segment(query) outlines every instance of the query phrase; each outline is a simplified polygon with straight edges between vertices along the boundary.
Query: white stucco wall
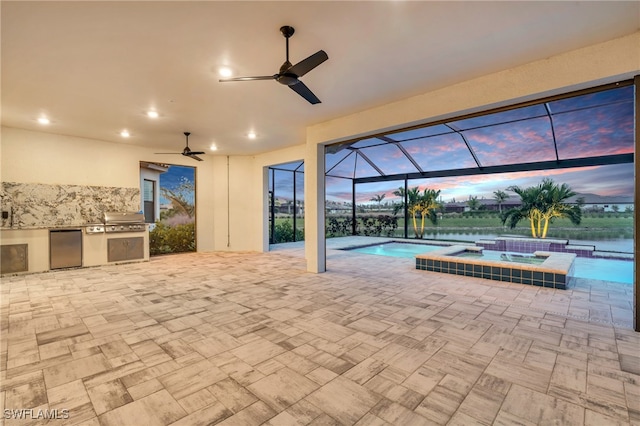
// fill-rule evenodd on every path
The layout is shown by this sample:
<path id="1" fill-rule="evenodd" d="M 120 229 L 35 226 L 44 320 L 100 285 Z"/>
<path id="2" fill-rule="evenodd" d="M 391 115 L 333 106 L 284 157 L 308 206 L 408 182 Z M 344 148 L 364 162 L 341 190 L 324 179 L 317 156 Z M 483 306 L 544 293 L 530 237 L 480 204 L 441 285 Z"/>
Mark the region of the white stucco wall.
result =
<path id="1" fill-rule="evenodd" d="M 0 175 L 3 181 L 52 184 L 68 184 L 138 188 L 140 179 L 139 160 L 152 160 L 148 158 L 142 158 L 146 152 L 144 148 L 104 142 L 95 140 L 3 127 L 1 138 L 2 151 Z"/>
<path id="2" fill-rule="evenodd" d="M 0 179 L 5 182 L 15 182 L 53 184 L 64 184 L 140 188 L 140 161 L 168 162 L 166 156 L 161 159 L 154 155 L 155 149 L 136 146 L 13 128 L 2 127 L 1 136 Z M 213 161 L 196 162 L 178 155 L 168 161 L 171 164 L 196 167 L 197 185 L 196 189 L 198 234 L 197 239 L 198 250 L 211 251 L 215 249 L 213 222 L 211 218 L 212 195 L 209 184 L 213 179 Z M 204 156 L 208 161 L 210 157 Z"/>
<path id="3" fill-rule="evenodd" d="M 268 230 L 263 220 L 266 209 L 266 182 L 263 176 L 263 170 L 270 165 L 303 159 L 305 144 L 256 156 L 221 156 L 203 155 L 204 162 L 196 162 L 178 155 L 171 158 L 154 156 L 157 149 L 13 128 L 3 127 L 1 132 L 0 179 L 6 182 L 83 185 L 140 188 L 141 182 L 140 161 L 159 162 L 196 168 L 197 246 L 198 251 L 259 251 L 268 250 Z"/>

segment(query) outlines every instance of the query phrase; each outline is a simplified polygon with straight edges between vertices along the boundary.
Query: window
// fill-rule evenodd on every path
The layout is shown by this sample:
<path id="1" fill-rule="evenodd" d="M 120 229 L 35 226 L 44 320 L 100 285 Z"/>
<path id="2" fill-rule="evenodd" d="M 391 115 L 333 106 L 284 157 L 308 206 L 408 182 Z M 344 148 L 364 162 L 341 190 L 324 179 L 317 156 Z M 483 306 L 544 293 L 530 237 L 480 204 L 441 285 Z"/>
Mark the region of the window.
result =
<path id="1" fill-rule="evenodd" d="M 156 219 L 155 214 L 156 207 L 155 192 L 156 182 L 152 180 L 144 179 L 143 184 L 143 208 L 145 220 L 146 223 L 155 223 Z"/>

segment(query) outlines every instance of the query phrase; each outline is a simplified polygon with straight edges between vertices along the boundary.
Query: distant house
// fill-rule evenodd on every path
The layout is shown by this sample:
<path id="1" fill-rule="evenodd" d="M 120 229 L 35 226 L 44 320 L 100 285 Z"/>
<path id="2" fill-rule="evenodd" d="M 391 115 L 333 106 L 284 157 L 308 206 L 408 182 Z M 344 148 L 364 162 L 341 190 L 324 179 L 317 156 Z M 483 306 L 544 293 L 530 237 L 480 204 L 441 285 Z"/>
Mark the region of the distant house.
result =
<path id="1" fill-rule="evenodd" d="M 511 198 L 506 200 L 499 206 L 495 200 L 491 199 L 478 199 L 479 206 L 479 210 L 490 211 L 500 211 L 501 208 L 503 211 L 513 207 L 516 207 L 520 205 L 520 200 L 515 198 L 511 199 Z M 464 202 L 454 202 L 444 203 L 445 213 L 459 213 L 466 212 L 471 210 L 467 202 L 463 201 Z"/>
<path id="2" fill-rule="evenodd" d="M 274 201 L 274 211 L 277 215 L 278 213 L 283 214 L 293 215 L 294 211 L 294 204 L 292 200 L 277 198 Z M 295 215 L 304 215 L 304 203 L 297 200 L 295 208 Z"/>
<path id="3" fill-rule="evenodd" d="M 352 209 L 352 205 L 333 201 L 326 202 L 326 210 L 327 214 L 336 214 L 351 215 Z"/>
<path id="4" fill-rule="evenodd" d="M 617 196 L 603 196 L 595 194 L 579 194 L 567 200 L 568 204 L 580 204 L 583 211 L 591 211 L 608 212 L 633 210 L 634 202 L 633 197 Z M 479 210 L 488 211 L 499 211 L 501 207 L 502 211 L 520 206 L 520 198 L 516 196 L 506 200 L 499 206 L 497 202 L 493 199 L 478 199 L 479 206 Z M 458 213 L 467 212 L 471 210 L 466 200 L 461 202 L 454 202 L 444 203 L 445 213 Z"/>
<path id="5" fill-rule="evenodd" d="M 580 197 L 582 199 L 580 203 L 583 211 L 610 212 L 618 211 L 623 212 L 629 210 L 633 211 L 634 205 L 634 201 L 633 197 L 617 196 L 602 196 L 595 194 L 579 194 L 569 199 L 569 203 L 578 205 Z"/>
<path id="6" fill-rule="evenodd" d="M 146 223 L 153 223 L 160 218 L 160 213 L 161 207 L 159 202 L 160 198 L 160 175 L 168 171 L 169 165 L 157 163 L 145 162 L 140 162 L 140 183 L 142 199 L 143 203 L 142 208 Z"/>

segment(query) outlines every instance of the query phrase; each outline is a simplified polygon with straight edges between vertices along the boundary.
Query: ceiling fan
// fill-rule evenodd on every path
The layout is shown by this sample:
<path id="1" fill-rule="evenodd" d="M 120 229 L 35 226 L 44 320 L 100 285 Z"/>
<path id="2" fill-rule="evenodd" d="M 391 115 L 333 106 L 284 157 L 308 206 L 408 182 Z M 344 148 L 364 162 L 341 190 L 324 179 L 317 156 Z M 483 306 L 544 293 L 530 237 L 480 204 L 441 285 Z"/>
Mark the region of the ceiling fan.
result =
<path id="1" fill-rule="evenodd" d="M 198 155 L 206 154 L 204 153 L 206 152 L 198 151 L 193 151 L 189 148 L 188 143 L 188 138 L 190 134 L 190 132 L 184 132 L 184 134 L 186 138 L 186 145 L 182 152 L 180 153 L 155 153 L 158 154 L 181 154 L 188 157 L 192 158 L 198 161 L 203 161 L 203 159 L 199 158 Z"/>
<path id="2" fill-rule="evenodd" d="M 237 78 L 220 79 L 219 82 L 263 80 L 275 80 L 284 85 L 288 86 L 313 105 L 321 102 L 311 90 L 303 83 L 298 79 L 328 59 L 328 55 L 322 50 L 319 51 L 294 65 L 289 62 L 289 39 L 295 32 L 294 28 L 290 26 L 281 26 L 280 31 L 286 40 L 286 60 L 282 65 L 278 73 L 270 76 L 237 77 Z"/>

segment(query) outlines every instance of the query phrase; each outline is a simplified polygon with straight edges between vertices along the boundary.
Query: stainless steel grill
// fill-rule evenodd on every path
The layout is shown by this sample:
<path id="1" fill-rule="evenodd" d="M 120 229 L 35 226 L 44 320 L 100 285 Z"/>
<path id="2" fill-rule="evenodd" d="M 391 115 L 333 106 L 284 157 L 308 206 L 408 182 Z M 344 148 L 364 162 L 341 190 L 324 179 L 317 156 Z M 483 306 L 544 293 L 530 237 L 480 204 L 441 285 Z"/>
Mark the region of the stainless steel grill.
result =
<path id="1" fill-rule="evenodd" d="M 143 213 L 135 212 L 105 212 L 103 217 L 104 227 L 104 232 L 108 233 L 127 232 L 145 232 L 146 227 Z"/>

